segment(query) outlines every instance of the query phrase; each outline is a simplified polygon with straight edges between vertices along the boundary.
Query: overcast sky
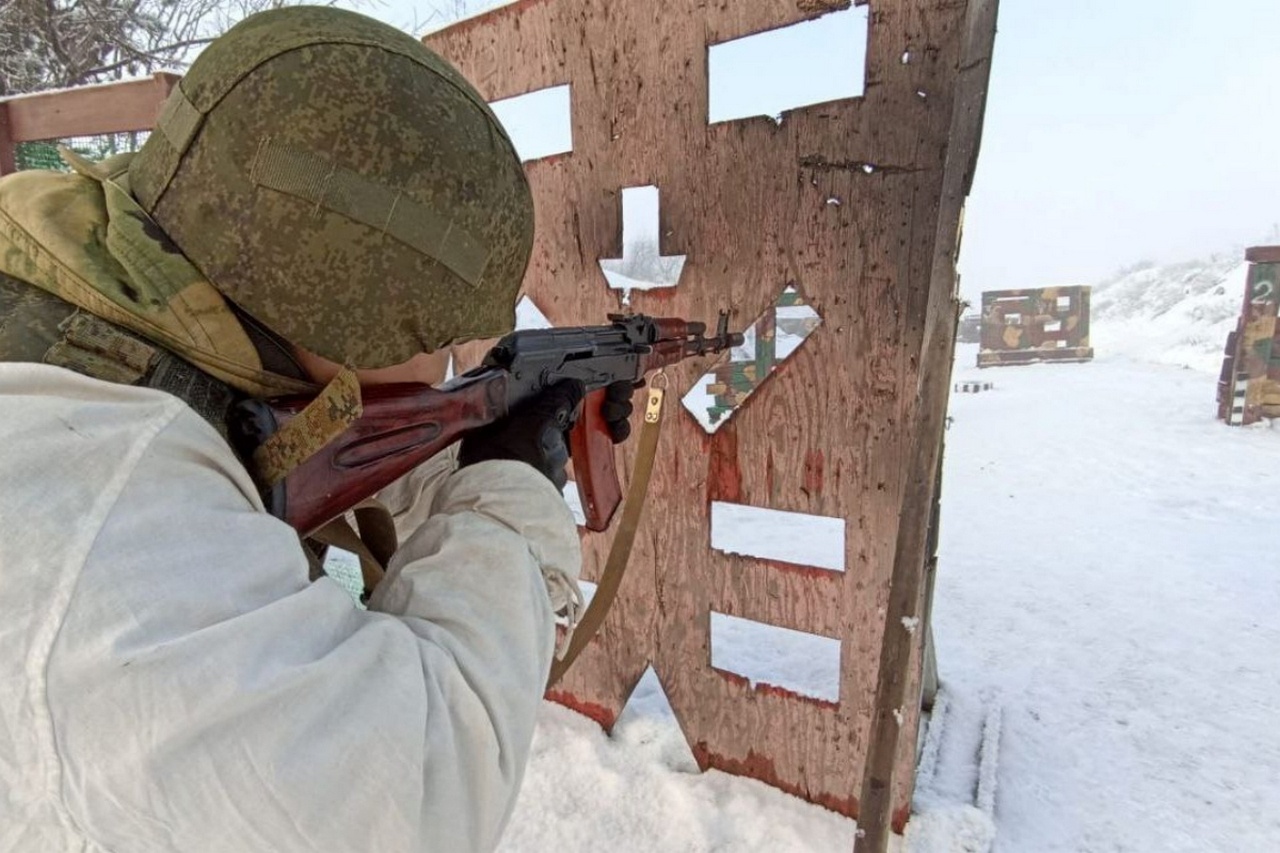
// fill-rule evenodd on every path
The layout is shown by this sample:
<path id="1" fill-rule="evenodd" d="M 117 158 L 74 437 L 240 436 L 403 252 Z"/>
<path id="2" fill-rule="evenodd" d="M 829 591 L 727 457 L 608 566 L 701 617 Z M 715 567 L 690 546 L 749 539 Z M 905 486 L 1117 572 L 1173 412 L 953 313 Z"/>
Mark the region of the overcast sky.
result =
<path id="1" fill-rule="evenodd" d="M 971 298 L 986 289 L 1094 283 L 1121 267 L 1143 260 L 1177 261 L 1280 237 L 1280 0 L 1002 0 L 983 147 L 967 215 L 961 267 L 964 293 Z M 792 84 L 803 92 L 808 79 L 815 99 L 828 97 L 830 79 L 860 80 L 863 44 L 842 51 L 829 37 L 818 33 L 795 42 L 797 53 L 827 64 L 796 71 Z M 433 3 L 388 0 L 365 10 L 405 28 L 432 19 Z M 452 10 L 468 4 L 442 0 L 433 7 Z M 473 10 L 503 4 L 481 0 L 469 4 Z M 770 67 L 778 76 L 789 73 L 774 62 Z M 744 80 L 743 89 L 762 87 Z"/>

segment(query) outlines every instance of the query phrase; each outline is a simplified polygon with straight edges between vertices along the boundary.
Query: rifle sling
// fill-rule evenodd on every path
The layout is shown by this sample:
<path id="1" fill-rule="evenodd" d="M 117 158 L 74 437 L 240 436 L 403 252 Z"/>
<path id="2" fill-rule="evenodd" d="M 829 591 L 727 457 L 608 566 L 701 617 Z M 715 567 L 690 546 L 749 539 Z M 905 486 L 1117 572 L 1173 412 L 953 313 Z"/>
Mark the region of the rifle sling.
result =
<path id="1" fill-rule="evenodd" d="M 613 541 L 593 599 L 576 628 L 563 657 L 553 660 L 548 683 L 548 689 L 556 684 L 600 629 L 612 604 L 616 598 L 628 563 L 641 517 L 657 451 L 664 389 L 651 387 L 635 461 L 619 526 Z"/>
<path id="2" fill-rule="evenodd" d="M 364 599 L 368 596 L 384 576 L 386 567 L 398 546 L 396 530 L 390 513 L 382 504 L 374 499 L 368 499 L 357 505 L 353 511 L 359 532 L 353 529 L 345 516 L 337 517 L 312 534 L 310 538 L 322 543 L 353 553 L 359 558 L 364 584 Z"/>

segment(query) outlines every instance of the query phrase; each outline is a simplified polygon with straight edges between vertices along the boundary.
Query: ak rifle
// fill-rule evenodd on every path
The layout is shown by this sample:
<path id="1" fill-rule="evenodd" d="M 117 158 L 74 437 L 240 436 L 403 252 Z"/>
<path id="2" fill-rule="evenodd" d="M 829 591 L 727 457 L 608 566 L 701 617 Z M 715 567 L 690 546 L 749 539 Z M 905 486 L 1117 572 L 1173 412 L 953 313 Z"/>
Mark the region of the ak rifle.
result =
<path id="1" fill-rule="evenodd" d="M 279 482 L 260 489 L 267 509 L 306 536 L 373 495 L 475 429 L 494 422 L 559 380 L 576 379 L 588 391 L 570 435 L 570 450 L 587 528 L 605 530 L 621 500 L 612 441 L 601 411 L 607 385 L 622 380 L 638 383 L 652 372 L 690 358 L 723 351 L 743 343 L 743 334 L 728 332 L 728 315 L 721 314 L 715 335 L 707 337 L 705 323 L 640 315 L 609 315 L 610 326 L 519 330 L 500 339 L 479 366 L 438 387 L 410 383 L 368 387 L 361 390 L 362 413 L 347 430 L 305 460 Z M 262 400 L 248 399 L 237 405 L 230 423 L 233 439 L 243 456 L 251 458 L 253 449 L 295 417 L 313 398 L 302 395 Z"/>

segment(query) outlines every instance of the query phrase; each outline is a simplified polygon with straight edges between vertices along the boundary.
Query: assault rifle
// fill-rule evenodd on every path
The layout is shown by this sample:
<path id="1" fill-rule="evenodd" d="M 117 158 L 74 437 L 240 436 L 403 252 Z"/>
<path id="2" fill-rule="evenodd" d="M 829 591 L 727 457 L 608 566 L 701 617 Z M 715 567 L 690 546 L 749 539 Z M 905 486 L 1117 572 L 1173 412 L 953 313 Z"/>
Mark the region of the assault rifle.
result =
<path id="1" fill-rule="evenodd" d="M 610 315 L 608 326 L 516 331 L 502 338 L 488 353 L 480 366 L 437 388 L 414 383 L 370 387 L 360 391 L 364 411 L 349 429 L 308 458 L 282 480 L 261 490 L 267 509 L 306 536 L 363 501 L 473 430 L 505 417 L 511 409 L 561 379 L 577 379 L 584 384 L 588 393 L 570 435 L 570 450 L 587 528 L 605 530 L 621 500 L 611 437 L 601 411 L 606 386 L 619 380 L 640 381 L 650 372 L 692 357 L 719 352 L 743 343 L 743 334 L 728 332 L 728 315 L 721 314 L 715 335 L 707 337 L 705 323 L 640 315 Z M 312 398 L 296 396 L 264 400 L 249 399 L 237 405 L 230 424 L 233 441 L 244 457 L 301 411 Z"/>

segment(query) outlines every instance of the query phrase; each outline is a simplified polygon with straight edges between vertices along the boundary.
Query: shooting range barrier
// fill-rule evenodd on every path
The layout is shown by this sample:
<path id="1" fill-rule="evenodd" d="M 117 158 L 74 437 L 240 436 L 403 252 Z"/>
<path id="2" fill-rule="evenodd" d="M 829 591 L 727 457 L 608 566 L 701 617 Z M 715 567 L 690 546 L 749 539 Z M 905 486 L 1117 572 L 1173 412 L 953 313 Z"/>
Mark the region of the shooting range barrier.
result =
<path id="1" fill-rule="evenodd" d="M 550 696 L 611 728 L 644 672 L 652 665 L 700 767 L 748 775 L 859 820 L 858 850 L 883 850 L 909 816 L 922 702 L 931 703 L 937 680 L 929 628 L 943 433 L 958 312 L 955 267 L 962 211 L 976 162 L 996 20 L 997 0 L 871 0 L 761 0 L 732 4 L 636 0 L 523 0 L 427 36 L 426 43 L 455 63 L 491 103 L 551 90 L 538 101 L 569 117 L 568 129 L 521 149 L 535 198 L 538 230 L 521 309 L 525 318 L 562 325 L 598 324 L 625 303 L 638 312 L 712 320 L 724 309 L 750 339 L 720 361 L 684 365 L 669 373 L 670 395 L 653 481 L 627 577 L 601 632 Z M 854 90 L 838 99 L 754 117 L 719 119 L 709 105 L 708 60 L 712 51 L 828 15 L 851 15 L 859 41 L 847 43 Z M 0 173 L 16 169 L 21 143 L 147 130 L 177 78 L 158 74 L 152 79 L 0 101 Z M 807 636 L 830 651 L 831 693 L 815 698 L 731 670 L 733 632 L 745 622 Z M 785 519 L 813 551 L 778 553 L 743 529 L 762 519 Z M 651 198 L 656 216 L 643 252 L 622 239 L 623 209 Z M 582 531 L 586 579 L 597 580 L 613 534 Z M 474 364 L 486 346 L 478 341 L 455 352 L 461 370 Z M 619 472 L 626 479 L 635 442 L 619 450 Z M 665 280 L 644 282 L 632 277 L 652 265 Z M 713 666 L 713 627 L 721 640 Z"/>
<path id="2" fill-rule="evenodd" d="M 1277 314 L 1280 309 L 1280 246 L 1264 246 L 1246 249 L 1246 260 L 1249 264 L 1241 316 L 1236 330 L 1229 334 L 1217 392 L 1218 417 L 1231 425 L 1248 425 L 1266 418 L 1280 418 L 1280 327 L 1277 323 Z"/>
<path id="3" fill-rule="evenodd" d="M 1092 359 L 1093 351 L 1089 344 L 1089 321 L 1090 287 L 1075 286 L 1027 290 L 986 291 L 982 294 L 981 341 L 977 361 L 978 367 L 1026 364 L 1045 361 L 1084 362 Z"/>
<path id="4" fill-rule="evenodd" d="M 137 150 L 154 124 L 160 107 L 180 77 L 167 73 L 158 73 L 149 78 L 16 96 L 0 100 L 0 175 L 27 168 L 65 169 L 57 153 L 56 146 L 60 141 L 85 156 L 95 160 L 120 152 Z"/>
<path id="5" fill-rule="evenodd" d="M 859 849 L 884 850 L 890 825 L 901 831 L 909 812 L 922 691 L 936 480 L 958 310 L 954 264 L 962 209 L 976 157 L 997 3 L 977 0 L 941 4 L 924 0 L 760 0 L 734 4 L 643 0 L 524 0 L 429 35 L 425 42 L 456 64 L 490 102 L 568 91 L 570 132 L 543 146 L 515 137 L 521 151 L 555 151 L 526 163 L 537 209 L 537 234 L 524 294 L 555 325 L 595 324 L 624 304 L 639 312 L 711 321 L 724 309 L 749 340 L 719 362 L 682 365 L 667 377 L 682 406 L 669 404 L 646 509 L 619 596 L 599 635 L 549 696 L 612 727 L 646 669 L 653 667 L 700 766 L 751 776 L 860 820 Z M 734 74 L 733 54 L 754 44 L 762 54 L 736 68 L 792 62 L 805 50 L 779 47 L 789 27 L 824 18 L 846 29 L 834 54 L 849 59 L 843 87 L 820 104 L 773 102 L 751 109 L 717 94 L 717 75 Z M 839 645 L 834 690 L 805 696 L 728 667 L 713 635 L 729 637 L 743 621 L 827 639 Z M 822 556 L 780 555 L 724 520 L 761 517 L 775 512 L 821 548 Z M 613 533 L 584 534 L 585 575 L 597 580 Z M 641 205 L 652 222 L 640 244 L 629 236 Z M 623 446 L 619 467 L 625 477 L 635 448 Z M 475 362 L 479 346 L 459 353 L 460 368 Z"/>

